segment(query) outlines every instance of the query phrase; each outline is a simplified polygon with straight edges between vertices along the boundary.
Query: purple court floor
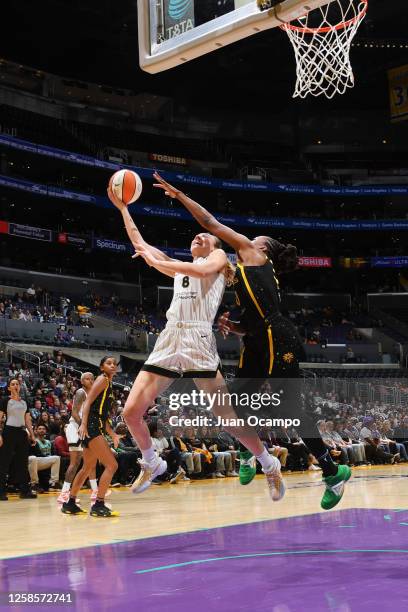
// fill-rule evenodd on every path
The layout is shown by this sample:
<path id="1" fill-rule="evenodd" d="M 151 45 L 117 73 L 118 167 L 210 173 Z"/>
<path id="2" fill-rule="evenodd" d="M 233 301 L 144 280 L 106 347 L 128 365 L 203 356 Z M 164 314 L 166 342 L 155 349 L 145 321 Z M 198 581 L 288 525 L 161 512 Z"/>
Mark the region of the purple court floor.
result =
<path id="1" fill-rule="evenodd" d="M 1 565 L 1 592 L 13 591 L 56 592 L 75 591 L 75 605 L 62 605 L 13 606 L 8 609 L 26 610 L 30 607 L 38 610 L 65 609 L 91 611 L 137 610 L 145 612 L 279 612 L 322 611 L 339 612 L 375 610 L 401 612 L 408 609 L 408 510 L 373 510 L 355 509 L 240 525 L 160 537 L 2 560 Z"/>

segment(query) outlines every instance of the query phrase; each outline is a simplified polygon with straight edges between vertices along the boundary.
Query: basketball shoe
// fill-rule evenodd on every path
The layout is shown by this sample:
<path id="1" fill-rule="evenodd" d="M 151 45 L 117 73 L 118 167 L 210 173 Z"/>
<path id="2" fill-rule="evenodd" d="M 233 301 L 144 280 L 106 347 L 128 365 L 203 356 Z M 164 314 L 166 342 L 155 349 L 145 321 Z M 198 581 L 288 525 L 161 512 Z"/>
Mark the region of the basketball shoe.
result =
<path id="1" fill-rule="evenodd" d="M 131 488 L 133 494 L 139 494 L 146 490 L 152 483 L 153 480 L 164 473 L 167 469 L 167 462 L 159 457 L 152 463 L 148 463 L 140 459 L 138 461 L 141 467 L 141 470 L 139 475 L 133 484 Z"/>
<path id="2" fill-rule="evenodd" d="M 321 507 L 326 510 L 334 508 L 340 501 L 344 493 L 345 484 L 351 478 L 351 470 L 349 466 L 345 465 L 339 465 L 338 468 L 337 474 L 323 478 L 326 488 L 321 501 Z"/>

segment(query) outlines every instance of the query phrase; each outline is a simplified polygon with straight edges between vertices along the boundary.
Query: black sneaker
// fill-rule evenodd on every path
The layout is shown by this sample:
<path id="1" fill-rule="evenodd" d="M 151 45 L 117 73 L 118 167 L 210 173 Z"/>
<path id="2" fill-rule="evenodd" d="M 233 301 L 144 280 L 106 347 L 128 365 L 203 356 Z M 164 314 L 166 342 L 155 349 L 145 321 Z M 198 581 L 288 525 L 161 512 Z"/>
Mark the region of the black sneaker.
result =
<path id="1" fill-rule="evenodd" d="M 86 512 L 72 500 L 71 499 L 67 502 L 62 504 L 61 511 L 62 513 L 67 514 L 76 515 L 81 514 L 85 514 Z"/>
<path id="2" fill-rule="evenodd" d="M 50 491 L 54 491 L 61 490 L 62 487 L 60 483 L 58 482 L 54 483 L 51 483 L 48 490 Z"/>
<path id="3" fill-rule="evenodd" d="M 28 490 L 20 493 L 20 498 L 23 499 L 35 499 L 37 498 L 37 494 L 33 491 L 32 490 Z"/>
<path id="4" fill-rule="evenodd" d="M 91 516 L 96 517 L 105 517 L 103 518 L 115 517 L 119 516 L 119 513 L 113 511 L 104 504 L 96 502 L 91 508 L 90 513 Z"/>
<path id="5" fill-rule="evenodd" d="M 7 501 L 8 499 L 8 497 L 5 492 L 1 492 L 0 495 L 0 501 Z"/>

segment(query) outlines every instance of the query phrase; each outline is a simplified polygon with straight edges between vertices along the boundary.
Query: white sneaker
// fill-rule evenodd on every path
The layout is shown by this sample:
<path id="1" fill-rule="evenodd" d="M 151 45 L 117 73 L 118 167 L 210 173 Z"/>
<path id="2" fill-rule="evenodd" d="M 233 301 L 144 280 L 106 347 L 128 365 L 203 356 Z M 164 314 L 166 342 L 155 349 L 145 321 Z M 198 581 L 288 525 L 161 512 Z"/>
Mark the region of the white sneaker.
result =
<path id="1" fill-rule="evenodd" d="M 155 460 L 153 464 L 149 464 L 146 462 L 140 459 L 138 461 L 141 467 L 141 470 L 139 475 L 133 484 L 131 488 L 133 494 L 139 494 L 146 490 L 152 483 L 153 480 L 164 473 L 167 469 L 167 462 L 160 457 Z"/>
<path id="2" fill-rule="evenodd" d="M 318 466 L 314 464 L 311 464 L 308 468 L 309 471 L 321 471 L 321 468 Z"/>
<path id="3" fill-rule="evenodd" d="M 57 503 L 61 505 L 68 502 L 70 497 L 70 490 L 68 490 L 63 492 L 62 493 L 62 490 L 57 499 Z"/>
<path id="4" fill-rule="evenodd" d="M 184 481 L 190 481 L 191 479 L 185 474 L 182 479 Z"/>
<path id="5" fill-rule="evenodd" d="M 270 495 L 273 501 L 278 501 L 282 499 L 285 494 L 286 489 L 285 484 L 282 477 L 281 470 L 281 466 L 278 458 L 272 457 L 274 464 L 268 472 L 264 472 L 266 477 L 269 489 Z"/>
<path id="6" fill-rule="evenodd" d="M 216 472 L 215 475 L 216 478 L 225 478 L 225 476 L 220 472 Z"/>
<path id="7" fill-rule="evenodd" d="M 234 471 L 230 471 L 226 473 L 226 476 L 231 477 L 238 477 L 239 475 L 235 470 Z"/>
<path id="8" fill-rule="evenodd" d="M 70 490 L 68 490 L 60 493 L 57 499 L 57 503 L 60 505 L 61 505 L 68 502 L 70 497 Z M 80 505 L 80 499 L 78 498 L 76 498 L 76 504 L 79 505 Z"/>

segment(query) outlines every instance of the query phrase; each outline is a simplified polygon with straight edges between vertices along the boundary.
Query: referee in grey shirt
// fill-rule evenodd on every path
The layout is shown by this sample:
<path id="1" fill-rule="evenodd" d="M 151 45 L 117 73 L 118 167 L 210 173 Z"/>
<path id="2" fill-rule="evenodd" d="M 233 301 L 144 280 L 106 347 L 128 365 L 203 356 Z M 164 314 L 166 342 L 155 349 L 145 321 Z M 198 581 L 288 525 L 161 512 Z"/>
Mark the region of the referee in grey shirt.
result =
<path id="1" fill-rule="evenodd" d="M 10 466 L 14 462 L 16 482 L 20 489 L 20 497 L 25 498 L 36 498 L 36 494 L 31 491 L 29 481 L 30 479 L 28 469 L 29 441 L 34 442 L 34 437 L 31 418 L 26 402 L 20 398 L 20 386 L 19 382 L 16 378 L 12 378 L 9 383 L 8 389 L 10 396 L 2 399 L 0 402 L 0 429 L 2 425 L 5 414 L 6 419 L 4 428 L 0 436 L 0 501 L 5 501 L 8 499 L 6 493 L 6 481 Z M 29 439 L 26 431 L 28 430 L 29 434 Z"/>

